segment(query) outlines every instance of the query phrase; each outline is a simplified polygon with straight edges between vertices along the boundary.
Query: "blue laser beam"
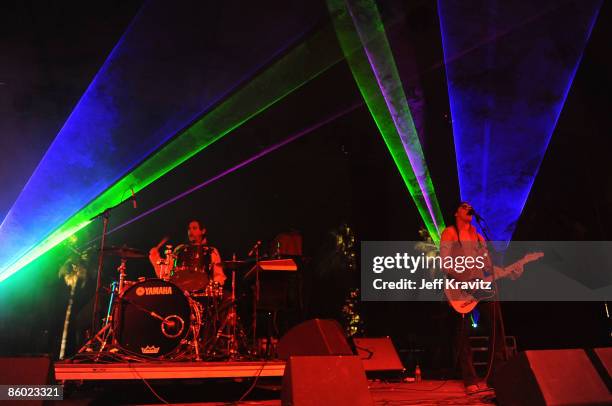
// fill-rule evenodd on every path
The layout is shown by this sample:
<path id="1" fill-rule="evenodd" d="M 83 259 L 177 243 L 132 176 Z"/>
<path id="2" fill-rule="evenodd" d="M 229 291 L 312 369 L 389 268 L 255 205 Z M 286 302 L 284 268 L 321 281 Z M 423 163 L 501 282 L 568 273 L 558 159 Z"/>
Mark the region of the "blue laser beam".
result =
<path id="1" fill-rule="evenodd" d="M 231 0 L 220 4 L 205 2 L 193 4 L 173 3 L 172 8 L 162 1 L 149 1 L 141 8 L 105 61 L 76 105 L 15 202 L 0 225 L 0 270 L 14 263 L 78 211 L 108 188 L 189 124 L 212 108 L 230 92 L 245 82 L 299 39 L 319 21 L 321 12 L 317 7 L 297 1 L 276 1 L 273 14 L 262 9 L 254 15 L 235 12 L 242 7 L 239 0 Z M 219 37 L 219 28 L 237 34 Z M 249 32 L 250 41 L 243 39 L 244 32 Z M 207 18 L 211 24 L 201 24 Z"/>
<path id="2" fill-rule="evenodd" d="M 449 0 L 438 0 L 438 7 L 454 136 L 461 200 L 470 201 L 487 220 L 492 239 L 499 241 L 510 240 L 527 199 L 553 133 L 603 0 L 568 1 L 564 2 L 549 0 L 537 2 L 502 2 L 482 0 L 468 3 Z"/>

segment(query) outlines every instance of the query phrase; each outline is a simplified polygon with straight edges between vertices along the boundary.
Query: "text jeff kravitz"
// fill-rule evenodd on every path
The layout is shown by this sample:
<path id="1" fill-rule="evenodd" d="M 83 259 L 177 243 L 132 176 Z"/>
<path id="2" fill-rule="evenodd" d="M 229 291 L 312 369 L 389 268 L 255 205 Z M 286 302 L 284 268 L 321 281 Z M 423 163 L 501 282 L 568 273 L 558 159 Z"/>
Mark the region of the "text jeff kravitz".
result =
<path id="1" fill-rule="evenodd" d="M 386 281 L 378 278 L 373 280 L 373 285 L 374 289 L 379 290 L 432 290 L 451 289 L 474 290 L 492 290 L 491 282 L 480 279 L 476 279 L 469 281 L 458 281 L 454 279 L 439 278 L 431 280 L 421 279 L 419 284 L 416 280 L 411 280 L 404 278 L 394 281 Z"/>

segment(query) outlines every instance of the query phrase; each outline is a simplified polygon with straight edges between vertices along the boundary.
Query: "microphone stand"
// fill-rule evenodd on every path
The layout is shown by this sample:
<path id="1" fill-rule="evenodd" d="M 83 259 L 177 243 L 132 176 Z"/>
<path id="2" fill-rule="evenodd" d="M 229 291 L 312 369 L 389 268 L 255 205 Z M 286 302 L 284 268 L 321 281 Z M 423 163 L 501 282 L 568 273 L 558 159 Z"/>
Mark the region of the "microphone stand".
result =
<path id="1" fill-rule="evenodd" d="M 124 201 L 120 201 L 117 205 L 109 207 L 97 215 L 91 218 L 91 221 L 99 217 L 103 217 L 103 227 L 102 231 L 98 261 L 97 277 L 92 316 L 91 327 L 91 335 L 93 338 L 97 328 L 97 318 L 99 310 L 99 300 L 101 285 L 101 275 L 103 270 L 104 260 L 104 250 L 105 246 L 110 214 L 111 210 L 117 207 L 127 200 Z M 132 201 L 134 205 L 136 209 L 136 202 L 134 193 L 132 187 Z"/>
<path id="2" fill-rule="evenodd" d="M 505 327 L 501 308 L 499 298 L 499 293 L 497 284 L 497 280 L 495 276 L 495 270 L 493 264 L 493 278 L 492 278 L 494 290 L 494 301 L 491 310 L 491 317 L 492 333 L 490 362 L 485 379 L 487 381 L 492 370 L 492 367 L 494 360 L 496 348 L 496 339 L 495 334 L 502 334 L 503 352 L 505 362 L 508 358 L 505 334 Z M 486 242 L 491 242 L 488 228 L 484 219 L 476 213 L 473 214 L 484 236 Z M 499 326 L 497 326 L 497 316 L 499 316 Z"/>
<path id="3" fill-rule="evenodd" d="M 100 249 L 98 257 L 97 280 L 94 300 L 92 318 L 91 329 L 91 333 L 93 337 L 93 335 L 97 329 L 97 320 L 98 312 L 99 296 L 101 285 L 101 277 L 104 261 L 104 251 L 109 220 L 111 207 L 102 212 L 101 214 L 103 218 L 103 227 L 100 246 Z"/>
<path id="4" fill-rule="evenodd" d="M 259 244 L 256 244 L 255 251 L 255 260 L 256 258 L 255 267 L 255 287 L 253 309 L 253 318 L 252 322 L 253 336 L 253 348 L 256 353 L 257 349 L 257 307 L 259 300 L 260 293 L 259 274 Z"/>

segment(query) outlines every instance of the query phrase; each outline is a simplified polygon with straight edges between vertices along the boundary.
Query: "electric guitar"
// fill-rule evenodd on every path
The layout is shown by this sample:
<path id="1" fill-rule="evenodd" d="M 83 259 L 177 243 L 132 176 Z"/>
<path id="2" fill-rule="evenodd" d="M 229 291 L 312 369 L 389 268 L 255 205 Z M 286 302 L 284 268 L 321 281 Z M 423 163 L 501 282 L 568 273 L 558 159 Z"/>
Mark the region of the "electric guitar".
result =
<path id="1" fill-rule="evenodd" d="M 543 252 L 528 253 L 521 259 L 506 267 L 502 268 L 496 268 L 493 274 L 484 277 L 482 282 L 474 280 L 470 281 L 458 281 L 450 278 L 445 281 L 445 294 L 450 304 L 454 310 L 462 314 L 466 314 L 472 311 L 481 300 L 493 297 L 495 293 L 492 284 L 493 279 L 500 279 L 508 277 L 514 280 L 521 276 L 524 270 L 526 264 L 537 260 L 544 256 Z"/>

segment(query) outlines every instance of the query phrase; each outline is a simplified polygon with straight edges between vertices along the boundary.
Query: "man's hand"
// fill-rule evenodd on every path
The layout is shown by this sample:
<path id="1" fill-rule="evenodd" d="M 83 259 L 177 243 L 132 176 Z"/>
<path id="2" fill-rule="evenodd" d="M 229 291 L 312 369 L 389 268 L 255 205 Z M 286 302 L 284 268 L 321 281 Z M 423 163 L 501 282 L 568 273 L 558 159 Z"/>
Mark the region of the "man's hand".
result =
<path id="1" fill-rule="evenodd" d="M 168 237 L 164 237 L 157 245 L 149 250 L 149 260 L 154 269 L 157 276 L 161 278 L 161 271 L 160 266 L 161 256 L 158 250 L 168 241 Z"/>

